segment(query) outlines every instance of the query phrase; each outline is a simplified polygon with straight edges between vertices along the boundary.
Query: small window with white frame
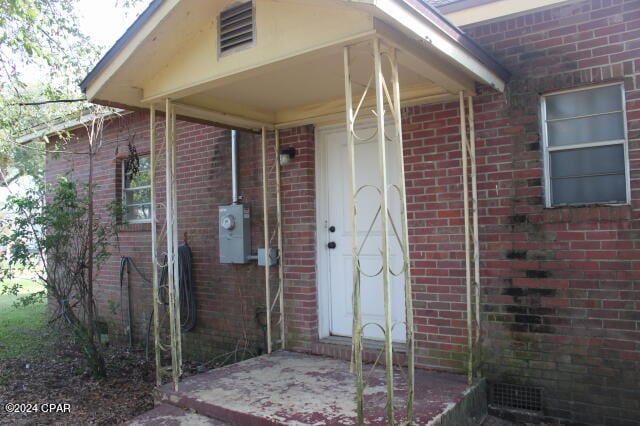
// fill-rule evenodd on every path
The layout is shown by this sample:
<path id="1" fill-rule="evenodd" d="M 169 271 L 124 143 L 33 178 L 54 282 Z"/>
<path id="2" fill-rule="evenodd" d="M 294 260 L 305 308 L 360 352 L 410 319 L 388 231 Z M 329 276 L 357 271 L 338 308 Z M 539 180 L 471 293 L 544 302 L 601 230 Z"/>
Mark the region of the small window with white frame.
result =
<path id="1" fill-rule="evenodd" d="M 629 181 L 628 158 L 624 89 L 622 84 L 612 84 L 547 94 L 541 97 L 541 108 L 546 196 L 546 206 L 551 207 L 567 205 L 605 204 L 628 204 L 630 190 Z"/>
<path id="2" fill-rule="evenodd" d="M 151 218 L 151 197 L 150 164 L 148 156 L 140 156 L 135 167 L 128 158 L 122 161 L 122 197 L 124 217 L 125 221 L 129 223 L 134 223 L 149 222 Z"/>

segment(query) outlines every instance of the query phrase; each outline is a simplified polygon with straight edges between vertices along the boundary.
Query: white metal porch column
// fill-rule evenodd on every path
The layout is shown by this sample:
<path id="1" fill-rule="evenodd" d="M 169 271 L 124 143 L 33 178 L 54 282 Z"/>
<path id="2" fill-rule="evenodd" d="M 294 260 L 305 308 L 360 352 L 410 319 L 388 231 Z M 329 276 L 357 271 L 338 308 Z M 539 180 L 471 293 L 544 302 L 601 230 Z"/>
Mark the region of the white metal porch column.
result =
<path id="1" fill-rule="evenodd" d="M 344 47 L 344 65 L 347 133 L 347 142 L 350 170 L 352 226 L 353 308 L 353 351 L 352 360 L 355 367 L 357 399 L 357 418 L 360 425 L 364 425 L 364 379 L 362 355 L 362 342 L 363 330 L 368 324 L 363 325 L 360 301 L 362 272 L 359 259 L 362 246 L 367 237 L 359 242 L 357 221 L 358 207 L 358 194 L 362 188 L 358 188 L 356 182 L 357 171 L 355 153 L 355 140 L 360 138 L 356 135 L 355 124 L 361 114 L 361 110 L 373 82 L 374 86 L 377 131 L 374 136 L 377 140 L 379 162 L 378 166 L 381 177 L 377 190 L 380 195 L 380 205 L 372 222 L 380 221 L 380 230 L 382 238 L 380 253 L 382 267 L 378 275 L 382 281 L 384 298 L 384 324 L 380 326 L 384 333 L 384 353 L 387 395 L 386 410 L 387 424 L 393 425 L 395 420 L 393 360 L 391 296 L 391 281 L 392 275 L 404 274 L 406 339 L 408 364 L 407 385 L 407 424 L 411 424 L 413 419 L 414 375 L 414 354 L 412 289 L 410 271 L 410 260 L 406 206 L 406 194 L 404 180 L 404 165 L 399 81 L 398 74 L 397 48 L 386 45 L 378 37 L 369 42 L 372 48 L 373 64 L 372 76 L 354 105 L 354 85 L 358 84 L 352 80 L 350 47 Z M 401 174 L 400 185 L 389 186 L 388 178 L 387 149 L 398 150 L 399 169 Z M 401 271 L 392 271 L 390 267 L 389 232 L 391 229 L 402 250 L 403 266 Z M 401 213 L 401 223 L 399 227 L 394 223 L 388 207 L 390 190 L 397 190 L 400 199 Z M 391 118 L 396 130 L 390 137 L 384 132 L 387 112 Z M 369 233 L 374 224 L 369 225 Z"/>
<path id="2" fill-rule="evenodd" d="M 161 386 L 163 374 L 171 376 L 174 388 L 177 392 L 179 380 L 182 374 L 182 358 L 178 253 L 178 226 L 176 168 L 176 141 L 175 137 L 176 115 L 176 108 L 184 109 L 185 107 L 166 98 L 165 103 L 165 176 L 166 200 L 165 205 L 166 223 L 158 237 L 157 197 L 155 181 L 158 163 L 157 159 L 158 151 L 156 141 L 156 105 L 150 104 L 150 146 L 151 206 L 153 281 L 153 310 L 154 340 L 156 371 L 156 385 Z M 278 270 L 278 291 L 272 299 L 269 261 L 265 266 L 265 299 L 266 313 L 267 353 L 272 353 L 272 315 L 277 304 L 279 310 L 280 346 L 283 350 L 285 345 L 284 290 L 283 247 L 279 152 L 279 133 L 276 129 L 275 136 L 276 194 L 277 210 L 276 214 L 279 261 Z M 261 127 L 263 198 L 264 243 L 266 250 L 270 245 L 270 234 L 268 215 L 267 125 Z M 168 270 L 166 289 L 160 289 L 158 269 L 166 266 Z M 167 246 L 166 253 L 167 260 L 165 265 L 161 255 L 159 241 L 166 235 Z M 162 353 L 170 353 L 171 365 L 163 365 Z M 167 307 L 160 301 L 160 292 L 167 290 Z M 169 336 L 162 336 L 163 328 L 168 322 Z M 195 112 L 193 107 L 186 112 Z"/>
<path id="3" fill-rule="evenodd" d="M 462 158 L 463 196 L 464 208 L 463 206 L 465 233 L 465 258 L 467 313 L 468 357 L 467 371 L 469 384 L 471 384 L 479 361 L 475 355 L 477 351 L 480 339 L 480 274 L 479 265 L 480 259 L 478 229 L 478 204 L 475 135 L 473 101 L 472 96 L 467 96 L 466 106 L 464 93 L 460 91 L 459 96 L 461 148 Z"/>
<path id="4" fill-rule="evenodd" d="M 177 198 L 176 171 L 176 155 L 175 132 L 176 114 L 174 106 L 170 100 L 166 98 L 165 105 L 165 207 L 166 221 L 165 225 L 167 248 L 167 286 L 169 337 L 168 345 L 161 341 L 161 319 L 162 303 L 160 299 L 160 288 L 157 268 L 164 266 L 159 254 L 159 245 L 157 231 L 157 197 L 155 183 L 157 162 L 156 139 L 156 113 L 154 104 L 150 106 L 150 150 L 151 208 L 152 240 L 154 341 L 156 372 L 156 385 L 161 386 L 163 374 L 171 374 L 174 390 L 178 391 L 178 384 L 182 371 L 181 333 L 180 316 L 178 253 Z M 162 366 L 162 352 L 170 352 L 171 360 L 171 366 Z"/>

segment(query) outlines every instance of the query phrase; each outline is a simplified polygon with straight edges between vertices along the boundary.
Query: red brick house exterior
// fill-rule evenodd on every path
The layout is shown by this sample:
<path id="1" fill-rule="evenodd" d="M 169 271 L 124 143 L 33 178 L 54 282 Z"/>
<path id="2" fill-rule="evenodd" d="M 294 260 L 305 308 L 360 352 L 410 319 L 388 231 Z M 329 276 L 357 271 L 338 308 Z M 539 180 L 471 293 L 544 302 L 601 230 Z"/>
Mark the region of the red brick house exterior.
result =
<path id="1" fill-rule="evenodd" d="M 572 424 L 640 425 L 640 2 L 633 0 L 585 0 L 462 28 L 513 73 L 505 94 L 480 86 L 474 104 L 477 143 L 482 300 L 482 372 L 489 382 L 532 386 L 543 390 L 541 418 Z M 462 372 L 467 355 L 466 314 L 459 106 L 456 102 L 407 107 L 402 110 L 413 283 L 418 367 Z M 255 318 L 264 306 L 264 274 L 258 265 L 223 265 L 218 263 L 217 206 L 230 203 L 230 161 L 229 130 L 181 120 L 177 126 L 179 236 L 185 234 L 193 253 L 198 314 L 196 329 L 184 335 L 185 354 L 203 360 L 242 347 L 255 356 L 264 350 L 262 327 Z M 588 87 L 603 83 L 620 83 L 624 92 L 631 202 L 620 205 L 545 206 L 545 178 L 540 108 L 541 96 L 558 91 Z M 281 146 L 296 147 L 295 160 L 282 169 L 285 276 L 285 323 L 289 350 L 349 358 L 350 346 L 318 339 L 318 299 L 316 283 L 316 153 L 314 128 L 307 126 L 281 131 Z M 148 114 L 137 112 L 107 121 L 103 145 L 96 159 L 97 198 L 105 215 L 107 204 L 121 196 L 121 162 L 128 154 L 127 144 L 130 140 L 140 155 L 149 152 Z M 139 223 L 121 226 L 111 258 L 98 274 L 99 311 L 115 334 L 124 333 L 123 309 L 126 301 L 119 279 L 120 256 L 129 256 L 150 276 L 150 224 Z M 259 248 L 262 222 L 260 146 L 256 136 L 240 133 L 240 195 L 252 205 L 253 249 Z M 131 272 L 133 331 L 137 343 L 143 342 L 151 309 L 151 287 Z M 65 155 L 47 158 L 47 180 L 52 183 L 57 175 L 70 173 L 74 179 L 85 180 L 88 168 L 85 155 Z M 67 148 L 78 151 L 84 142 L 83 131 L 76 130 L 77 138 Z M 163 200 L 163 184 L 158 176 L 159 202 Z M 270 198 L 272 224 L 275 220 L 275 200 Z M 271 173 L 268 186 L 274 189 L 274 177 Z"/>

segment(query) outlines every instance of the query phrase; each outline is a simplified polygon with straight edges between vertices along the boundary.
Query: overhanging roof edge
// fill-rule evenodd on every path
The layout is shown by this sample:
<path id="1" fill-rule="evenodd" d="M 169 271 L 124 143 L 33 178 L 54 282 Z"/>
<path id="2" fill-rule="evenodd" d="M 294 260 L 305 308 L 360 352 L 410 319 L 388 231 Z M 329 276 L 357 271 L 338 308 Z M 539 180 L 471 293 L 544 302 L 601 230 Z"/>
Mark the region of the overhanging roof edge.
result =
<path id="1" fill-rule="evenodd" d="M 365 4 L 374 8 L 384 15 L 383 19 L 390 19 L 393 26 L 402 28 L 413 38 L 417 41 L 432 45 L 435 51 L 440 52 L 443 57 L 449 58 L 476 80 L 489 85 L 503 92 L 510 77 L 510 72 L 494 59 L 460 29 L 448 20 L 423 0 L 345 0 L 350 2 Z"/>
<path id="2" fill-rule="evenodd" d="M 80 127 L 87 123 L 96 117 L 97 114 L 81 112 L 77 118 L 61 117 L 50 123 L 48 122 L 31 128 L 29 133 L 25 133 L 16 139 L 16 143 L 21 144 L 26 144 L 38 139 L 51 136 L 63 131 L 70 131 Z M 97 115 L 98 116 L 107 119 L 117 116 L 130 115 L 132 111 L 117 108 L 110 111 L 106 111 Z"/>
<path id="3" fill-rule="evenodd" d="M 450 21 L 433 7 L 423 0 L 401 0 L 405 3 L 411 6 L 426 18 L 432 22 L 458 44 L 468 50 L 493 72 L 506 82 L 510 79 L 511 73 L 499 62 L 489 54 L 489 53 L 457 26 Z"/>

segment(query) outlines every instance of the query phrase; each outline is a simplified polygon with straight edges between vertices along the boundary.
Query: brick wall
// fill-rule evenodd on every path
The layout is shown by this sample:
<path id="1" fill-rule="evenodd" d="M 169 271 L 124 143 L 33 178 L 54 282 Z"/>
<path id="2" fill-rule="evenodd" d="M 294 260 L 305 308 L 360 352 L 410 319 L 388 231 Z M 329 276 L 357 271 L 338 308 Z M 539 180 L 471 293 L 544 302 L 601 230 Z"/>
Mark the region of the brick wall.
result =
<path id="1" fill-rule="evenodd" d="M 310 351 L 312 342 L 317 341 L 318 331 L 316 278 L 315 171 L 315 147 L 314 130 L 312 125 L 280 132 L 280 143 L 282 147 L 294 147 L 296 151 L 295 161 L 282 168 L 282 212 L 284 249 L 283 253 L 285 268 L 285 314 L 287 330 L 287 347 L 300 351 Z"/>
<path id="2" fill-rule="evenodd" d="M 529 15 L 464 29 L 514 74 L 505 97 L 483 88 L 475 101 L 479 165 L 480 238 L 482 246 L 483 304 L 485 327 L 484 354 L 485 372 L 491 381 L 541 386 L 545 389 L 544 410 L 546 415 L 577 424 L 638 424 L 640 417 L 640 189 L 640 1 L 579 1 Z M 622 81 L 625 88 L 628 129 L 632 203 L 628 206 L 567 207 L 547 209 L 543 207 L 543 173 L 538 108 L 541 93 L 609 81 Z"/>
<path id="3" fill-rule="evenodd" d="M 464 260 L 464 234 L 460 142 L 460 124 L 458 104 L 454 103 L 412 107 L 403 110 L 403 126 L 405 149 L 405 169 L 413 284 L 416 334 L 416 363 L 425 367 L 463 371 L 467 354 L 466 341 L 466 294 Z"/>
<path id="4" fill-rule="evenodd" d="M 197 303 L 197 325 L 193 331 L 184 335 L 183 345 L 186 356 L 192 359 L 210 359 L 213 354 L 228 351 L 237 351 L 229 359 L 240 359 L 245 356 L 256 355 L 264 351 L 263 329 L 256 321 L 256 313 L 264 308 L 264 269 L 253 262 L 247 265 L 223 265 L 219 263 L 217 238 L 218 206 L 231 203 L 231 184 L 229 131 L 209 126 L 179 121 L 176 127 L 177 148 L 178 232 L 180 244 L 186 238 L 192 251 Z M 111 250 L 112 255 L 97 274 L 97 297 L 99 314 L 108 320 L 112 335 L 123 335 L 127 326 L 127 282 L 122 288 L 119 279 L 120 256 L 131 257 L 149 280 L 152 276 L 150 223 L 120 225 Z M 108 204 L 121 195 L 118 185 L 122 159 L 128 156 L 128 140 L 132 141 L 140 155 L 149 154 L 149 123 L 147 113 L 135 113 L 106 122 L 102 146 L 95 158 L 96 201 L 102 220 L 109 220 Z M 252 252 L 263 246 L 262 196 L 260 143 L 258 135 L 240 132 L 239 137 L 239 188 L 244 202 L 251 204 Z M 79 181 L 86 181 L 88 174 L 87 155 L 76 154 L 86 150 L 86 135 L 81 129 L 75 131 L 75 137 L 64 149 L 68 152 L 60 156 L 50 156 L 47 160 L 47 182 L 54 182 L 57 175 L 66 174 Z M 144 345 L 152 309 L 150 285 L 146 283 L 131 269 L 130 280 L 134 343 Z M 163 118 L 159 117 L 157 133 L 160 152 L 156 182 L 158 193 L 158 233 L 164 227 L 164 173 Z M 272 172 L 269 177 L 270 194 L 269 199 L 270 228 L 275 229 L 274 177 Z M 161 253 L 166 252 L 166 240 L 159 239 Z M 270 149 L 269 170 L 273 170 L 273 154 Z"/>

